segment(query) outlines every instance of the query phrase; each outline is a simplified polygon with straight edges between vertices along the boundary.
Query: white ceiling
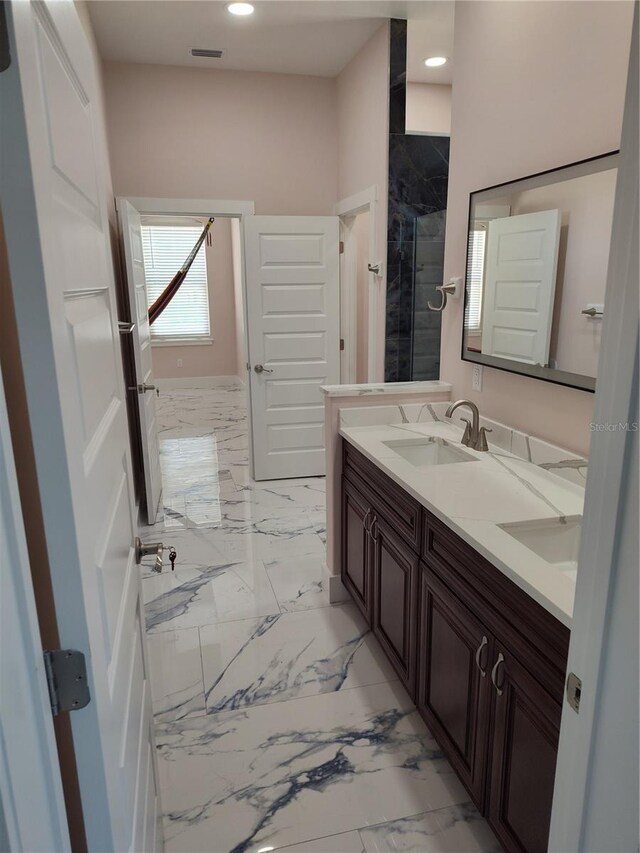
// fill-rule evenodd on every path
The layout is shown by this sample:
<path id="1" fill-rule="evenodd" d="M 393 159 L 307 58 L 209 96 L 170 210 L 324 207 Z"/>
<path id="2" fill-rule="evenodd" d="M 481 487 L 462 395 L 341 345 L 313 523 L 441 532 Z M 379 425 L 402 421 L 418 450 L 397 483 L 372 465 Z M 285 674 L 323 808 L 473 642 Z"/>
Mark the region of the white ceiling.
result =
<path id="1" fill-rule="evenodd" d="M 226 11 L 227 0 L 89 0 L 88 5 L 100 52 L 104 59 L 115 61 L 296 74 L 335 77 L 372 35 L 386 17 L 413 18 L 426 25 L 427 35 L 430 29 L 428 22 L 433 19 L 435 32 L 442 31 L 443 8 L 454 5 L 448 0 L 253 0 L 256 10 L 253 16 L 242 18 L 234 17 Z M 223 59 L 193 58 L 190 53 L 191 48 L 220 49 L 224 51 Z"/>
<path id="2" fill-rule="evenodd" d="M 407 81 L 412 82 L 443 84 L 451 84 L 453 68 L 454 3 L 447 1 L 432 3 L 429 19 L 409 19 L 407 29 Z M 444 56 L 448 58 L 447 64 L 436 68 L 429 68 L 424 65 L 424 60 L 431 56 Z"/>

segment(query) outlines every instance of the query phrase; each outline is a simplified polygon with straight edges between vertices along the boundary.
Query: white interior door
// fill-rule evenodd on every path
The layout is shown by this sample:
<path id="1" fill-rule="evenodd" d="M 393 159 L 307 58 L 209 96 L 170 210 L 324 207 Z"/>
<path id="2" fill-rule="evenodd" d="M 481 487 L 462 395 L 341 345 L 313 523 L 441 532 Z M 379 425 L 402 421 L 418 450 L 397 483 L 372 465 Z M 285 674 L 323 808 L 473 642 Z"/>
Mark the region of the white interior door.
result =
<path id="1" fill-rule="evenodd" d="M 340 382 L 339 217 L 253 216 L 245 219 L 245 247 L 248 331 L 254 476 L 258 480 L 322 475 L 325 471 L 324 436 L 324 404 L 320 386 Z"/>
<path id="2" fill-rule="evenodd" d="M 0 656 L 0 850 L 16 853 L 22 851 L 69 851 L 70 846 L 61 781 L 32 583 L 2 381 L 0 379 L 0 540 L 3 556 L 3 569 L 0 573 L 0 641 L 3 652 Z"/>
<path id="3" fill-rule="evenodd" d="M 130 310 L 134 326 L 132 334 L 135 357 L 136 382 L 140 421 L 148 524 L 155 524 L 162 491 L 162 479 L 158 443 L 158 429 L 156 417 L 156 389 L 153 381 L 150 327 L 141 230 L 141 220 L 139 212 L 125 199 L 118 199 L 118 213 L 124 253 Z"/>
<path id="4" fill-rule="evenodd" d="M 6 4 L 12 63 L 0 76 L 0 113 L 12 119 L 1 124 L 0 191 L 46 538 L 61 643 L 86 653 L 91 702 L 70 715 L 89 850 L 96 851 L 148 851 L 159 846 L 155 820 L 159 809 L 139 569 L 134 560 L 134 501 L 104 178 L 106 154 L 91 53 L 76 8 L 71 0 Z"/>
<path id="5" fill-rule="evenodd" d="M 482 320 L 482 353 L 535 365 L 548 365 L 548 360 L 557 270 L 561 218 L 559 209 L 490 220 L 488 225 Z"/>

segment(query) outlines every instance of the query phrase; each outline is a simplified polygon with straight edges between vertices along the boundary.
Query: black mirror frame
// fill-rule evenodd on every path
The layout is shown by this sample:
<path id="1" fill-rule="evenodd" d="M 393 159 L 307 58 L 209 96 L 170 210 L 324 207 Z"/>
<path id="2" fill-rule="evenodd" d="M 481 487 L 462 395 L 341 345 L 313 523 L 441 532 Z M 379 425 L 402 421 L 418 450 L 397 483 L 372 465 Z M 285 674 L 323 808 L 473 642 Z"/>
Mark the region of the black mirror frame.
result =
<path id="1" fill-rule="evenodd" d="M 469 263 L 469 237 L 474 196 L 490 191 L 507 187 L 530 179 L 558 173 L 564 170 L 618 155 L 619 149 L 554 168 L 528 175 L 474 191 L 469 194 L 469 204 L 467 222 L 465 276 L 461 352 L 461 359 L 464 361 L 519 375 L 589 392 L 595 392 L 597 378 L 546 367 L 536 367 L 496 357 L 473 353 L 465 348 L 465 332 L 464 317 L 466 316 L 468 291 L 467 282 Z"/>

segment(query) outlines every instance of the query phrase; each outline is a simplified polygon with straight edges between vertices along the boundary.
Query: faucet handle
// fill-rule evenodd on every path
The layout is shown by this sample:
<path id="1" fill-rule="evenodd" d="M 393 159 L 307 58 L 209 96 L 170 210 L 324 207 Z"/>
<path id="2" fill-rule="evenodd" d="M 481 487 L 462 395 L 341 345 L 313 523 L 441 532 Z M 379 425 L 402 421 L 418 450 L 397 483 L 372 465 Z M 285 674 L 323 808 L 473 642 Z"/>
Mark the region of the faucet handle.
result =
<path id="1" fill-rule="evenodd" d="M 464 433 L 462 438 L 461 443 L 466 446 L 471 446 L 472 442 L 472 434 L 471 425 L 470 421 L 466 418 L 460 418 L 461 421 L 465 423 Z"/>
<path id="2" fill-rule="evenodd" d="M 488 451 L 488 446 L 486 436 L 487 433 L 492 432 L 492 429 L 484 427 L 480 427 L 477 442 L 475 448 L 478 451 Z"/>

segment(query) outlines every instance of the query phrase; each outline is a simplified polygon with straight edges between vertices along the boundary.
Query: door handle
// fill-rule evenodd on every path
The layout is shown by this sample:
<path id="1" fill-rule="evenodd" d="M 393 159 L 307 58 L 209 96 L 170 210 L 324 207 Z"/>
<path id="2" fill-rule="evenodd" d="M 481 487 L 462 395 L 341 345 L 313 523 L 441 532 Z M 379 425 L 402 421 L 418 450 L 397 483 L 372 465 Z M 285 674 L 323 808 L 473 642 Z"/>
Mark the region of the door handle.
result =
<path id="1" fill-rule="evenodd" d="M 264 372 L 267 373 L 274 373 L 273 369 L 270 369 L 266 368 L 261 364 L 255 364 L 254 369 L 255 373 L 260 374 Z"/>
<path id="2" fill-rule="evenodd" d="M 499 653 L 491 673 L 491 679 L 494 686 L 499 697 L 503 694 L 503 690 L 498 686 L 497 681 L 497 676 L 498 668 L 503 664 L 505 659 L 502 653 Z"/>
<path id="3" fill-rule="evenodd" d="M 118 321 L 118 329 L 120 334 L 127 334 L 132 333 L 135 328 L 135 323 L 131 323 L 124 321 Z"/>
<path id="4" fill-rule="evenodd" d="M 475 659 L 476 665 L 482 677 L 486 677 L 486 669 L 483 669 L 481 662 L 481 657 L 483 649 L 488 645 L 488 641 L 487 637 L 483 635 L 482 640 L 477 650 L 475 655 Z"/>
<path id="5" fill-rule="evenodd" d="M 139 537 L 135 538 L 135 556 L 136 564 L 140 564 L 143 558 L 147 556 L 155 555 L 155 562 L 153 567 L 153 571 L 161 574 L 163 566 L 163 555 L 164 547 L 162 542 L 157 543 L 143 544 Z"/>
<path id="6" fill-rule="evenodd" d="M 160 390 L 153 384 L 142 383 L 135 386 L 128 386 L 127 390 L 132 391 L 137 391 L 137 393 L 141 395 L 148 391 L 156 391 L 156 395 L 159 396 Z"/>

